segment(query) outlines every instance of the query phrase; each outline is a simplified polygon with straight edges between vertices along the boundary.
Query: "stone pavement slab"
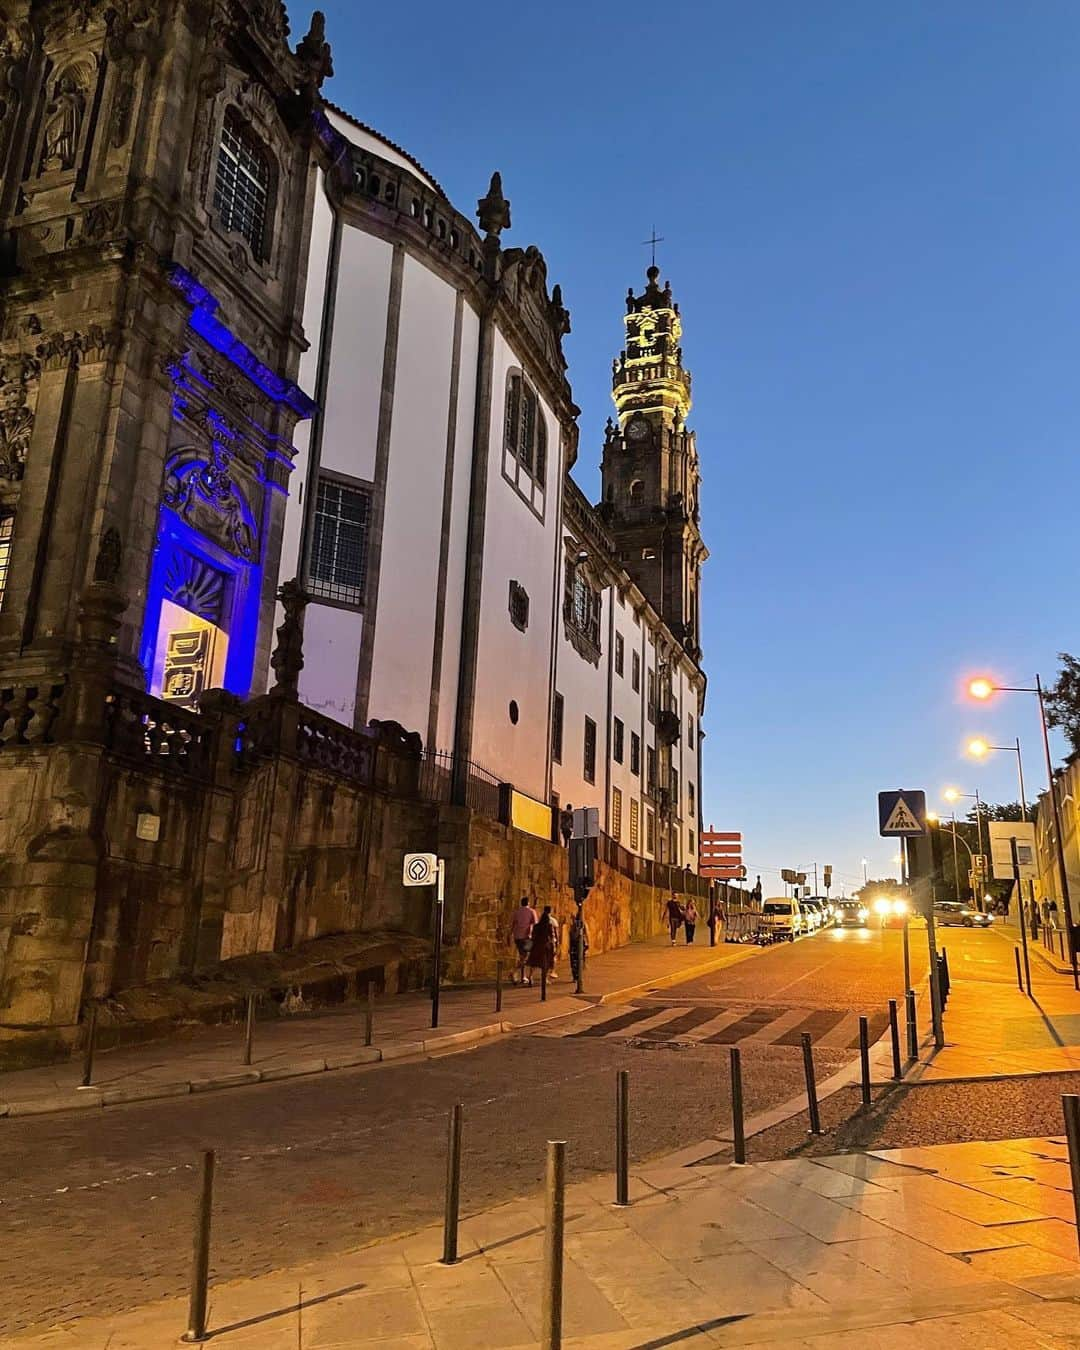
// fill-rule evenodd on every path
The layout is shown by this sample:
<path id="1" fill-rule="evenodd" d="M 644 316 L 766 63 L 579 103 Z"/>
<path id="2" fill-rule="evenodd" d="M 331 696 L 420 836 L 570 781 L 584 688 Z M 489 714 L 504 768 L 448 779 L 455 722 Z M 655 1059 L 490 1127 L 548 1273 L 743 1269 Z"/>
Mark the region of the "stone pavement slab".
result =
<path id="1" fill-rule="evenodd" d="M 611 1184 L 573 1183 L 568 1187 L 564 1326 L 566 1350 L 614 1350 L 767 1345 L 893 1349 L 942 1344 L 984 1350 L 1020 1344 L 1075 1348 L 1080 1337 L 1080 1260 L 1075 1225 L 1059 1217 L 1014 1218 L 1028 1209 L 979 1188 L 971 1170 L 981 1168 L 990 1179 L 1001 1163 L 1060 1166 L 1061 1140 L 1034 1139 L 803 1159 L 745 1167 L 665 1163 L 640 1169 L 634 1176 L 634 1203 L 622 1210 L 610 1204 Z M 463 1219 L 457 1265 L 441 1266 L 441 1231 L 433 1228 L 256 1278 L 211 1285 L 211 1345 L 269 1350 L 389 1350 L 465 1350 L 536 1345 L 539 1333 L 543 1221 L 541 1197 L 533 1195 Z M 14 1350 L 59 1350 L 65 1347 L 153 1350 L 174 1344 L 185 1323 L 185 1304 L 173 1298 L 114 1316 L 28 1331 L 6 1342 Z"/>
<path id="2" fill-rule="evenodd" d="M 187 1029 L 171 1039 L 106 1051 L 96 1057 L 93 1088 L 81 1090 L 82 1060 L 0 1074 L 0 1116 L 16 1116 L 82 1109 L 115 1108 L 130 1102 L 217 1090 L 463 1049 L 492 1036 L 542 1026 L 587 1013 L 599 1003 L 619 1003 L 650 989 L 667 987 L 757 956 L 760 948 L 734 945 L 671 947 L 666 938 L 631 944 L 596 957 L 587 964 L 586 995 L 577 996 L 567 975 L 549 985 L 547 1001 L 541 1002 L 539 987 L 504 986 L 501 1009 L 496 1013 L 493 986 L 442 990 L 439 1029 L 430 1028 L 430 998 L 418 993 L 391 996 L 376 1003 L 373 1046 L 365 1046 L 365 1009 L 357 1005 L 310 1015 L 256 1022 L 252 1066 L 244 1066 L 242 1025 Z"/>

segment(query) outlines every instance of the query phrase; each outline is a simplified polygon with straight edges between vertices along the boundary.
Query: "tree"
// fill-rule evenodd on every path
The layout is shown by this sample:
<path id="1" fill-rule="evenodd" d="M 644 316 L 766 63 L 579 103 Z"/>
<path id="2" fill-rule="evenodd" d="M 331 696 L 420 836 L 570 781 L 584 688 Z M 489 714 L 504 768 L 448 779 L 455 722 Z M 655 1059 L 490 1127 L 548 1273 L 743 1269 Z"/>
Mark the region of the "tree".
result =
<path id="1" fill-rule="evenodd" d="M 1080 660 L 1067 653 L 1058 653 L 1062 665 L 1056 683 L 1045 691 L 1044 699 L 1048 724 L 1062 728 L 1074 754 L 1080 754 Z"/>

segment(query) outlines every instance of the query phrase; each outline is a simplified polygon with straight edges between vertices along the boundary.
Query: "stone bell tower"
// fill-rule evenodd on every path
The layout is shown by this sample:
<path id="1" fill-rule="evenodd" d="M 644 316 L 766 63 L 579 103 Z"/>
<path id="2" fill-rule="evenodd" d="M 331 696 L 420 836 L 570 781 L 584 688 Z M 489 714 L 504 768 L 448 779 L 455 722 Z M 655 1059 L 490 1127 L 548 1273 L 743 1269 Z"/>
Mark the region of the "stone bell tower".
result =
<path id="1" fill-rule="evenodd" d="M 618 421 L 608 421 L 602 459 L 602 514 L 614 537 L 621 562 L 693 660 L 700 660 L 700 567 L 708 555 L 701 536 L 699 503 L 700 475 L 695 436 L 685 425 L 691 406 L 691 378 L 683 363 L 680 306 L 673 301 L 670 283 L 658 285 L 659 269 L 654 265 L 648 269 L 645 291 L 637 296 L 631 287 L 626 298 L 625 346 L 613 363 L 613 395 Z"/>
<path id="2" fill-rule="evenodd" d="M 154 697 L 156 711 L 131 713 L 160 726 L 161 706 L 187 709 L 202 690 L 216 685 L 241 696 L 265 685 L 294 427 L 314 406 L 296 386 L 314 165 L 327 129 L 318 90 L 331 68 L 321 14 L 294 47 L 282 0 L 0 0 L 0 1043 L 75 1023 L 100 867 L 107 866 L 100 767 L 119 697 Z"/>

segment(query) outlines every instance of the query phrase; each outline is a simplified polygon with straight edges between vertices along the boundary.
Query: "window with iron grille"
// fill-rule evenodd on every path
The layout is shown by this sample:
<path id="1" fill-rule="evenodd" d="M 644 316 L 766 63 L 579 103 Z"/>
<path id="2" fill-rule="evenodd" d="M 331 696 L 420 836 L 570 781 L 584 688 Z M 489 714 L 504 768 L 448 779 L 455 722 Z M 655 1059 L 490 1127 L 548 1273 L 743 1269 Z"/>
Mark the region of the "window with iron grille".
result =
<path id="1" fill-rule="evenodd" d="M 14 514 L 0 516 L 0 608 L 2 608 L 9 566 L 11 545 L 14 523 Z"/>
<path id="2" fill-rule="evenodd" d="M 552 759 L 558 763 L 562 763 L 563 743 L 564 708 L 564 700 L 561 693 L 556 692 L 554 696 L 552 716 Z"/>
<path id="3" fill-rule="evenodd" d="M 349 486 L 332 479 L 320 478 L 318 483 L 308 587 L 311 595 L 358 606 L 364 602 L 371 499 L 370 491 Z"/>
<path id="4" fill-rule="evenodd" d="M 214 209 L 224 230 L 241 234 L 247 241 L 255 258 L 260 259 L 266 256 L 267 221 L 270 184 L 270 172 L 268 159 L 251 130 L 231 109 L 226 115 L 220 142 L 214 196 Z"/>
<path id="5" fill-rule="evenodd" d="M 624 758 L 624 723 L 616 716 L 613 720 L 613 747 L 612 752 L 614 761 L 621 764 Z"/>
<path id="6" fill-rule="evenodd" d="M 612 791 L 611 834 L 615 840 L 621 840 L 622 806 L 622 794 L 619 788 L 613 786 Z"/>
<path id="7" fill-rule="evenodd" d="M 631 732 L 630 749 L 630 769 L 632 774 L 636 775 L 640 775 L 641 759 L 641 743 L 639 735 L 635 732 Z"/>
<path id="8" fill-rule="evenodd" d="M 631 797 L 629 807 L 629 846 L 632 851 L 637 852 L 640 846 L 640 804 L 637 798 Z"/>
<path id="9" fill-rule="evenodd" d="M 509 586 L 509 611 L 512 623 L 518 629 L 523 632 L 527 630 L 529 619 L 529 596 L 524 587 L 517 580 L 511 580 Z"/>
<path id="10" fill-rule="evenodd" d="M 587 716 L 584 720 L 583 771 L 583 777 L 590 783 L 595 783 L 596 757 L 596 723 Z"/>

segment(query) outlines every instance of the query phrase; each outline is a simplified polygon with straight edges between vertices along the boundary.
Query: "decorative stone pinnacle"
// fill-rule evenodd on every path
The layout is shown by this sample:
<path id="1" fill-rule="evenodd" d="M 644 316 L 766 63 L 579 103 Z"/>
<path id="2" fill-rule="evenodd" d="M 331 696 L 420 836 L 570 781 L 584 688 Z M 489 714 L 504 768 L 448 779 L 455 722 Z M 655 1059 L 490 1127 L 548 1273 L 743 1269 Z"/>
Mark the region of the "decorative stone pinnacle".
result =
<path id="1" fill-rule="evenodd" d="M 510 201 L 504 197 L 500 173 L 496 171 L 492 175 L 487 195 L 477 201 L 477 216 L 481 229 L 489 236 L 498 237 L 502 230 L 511 227 Z"/>

